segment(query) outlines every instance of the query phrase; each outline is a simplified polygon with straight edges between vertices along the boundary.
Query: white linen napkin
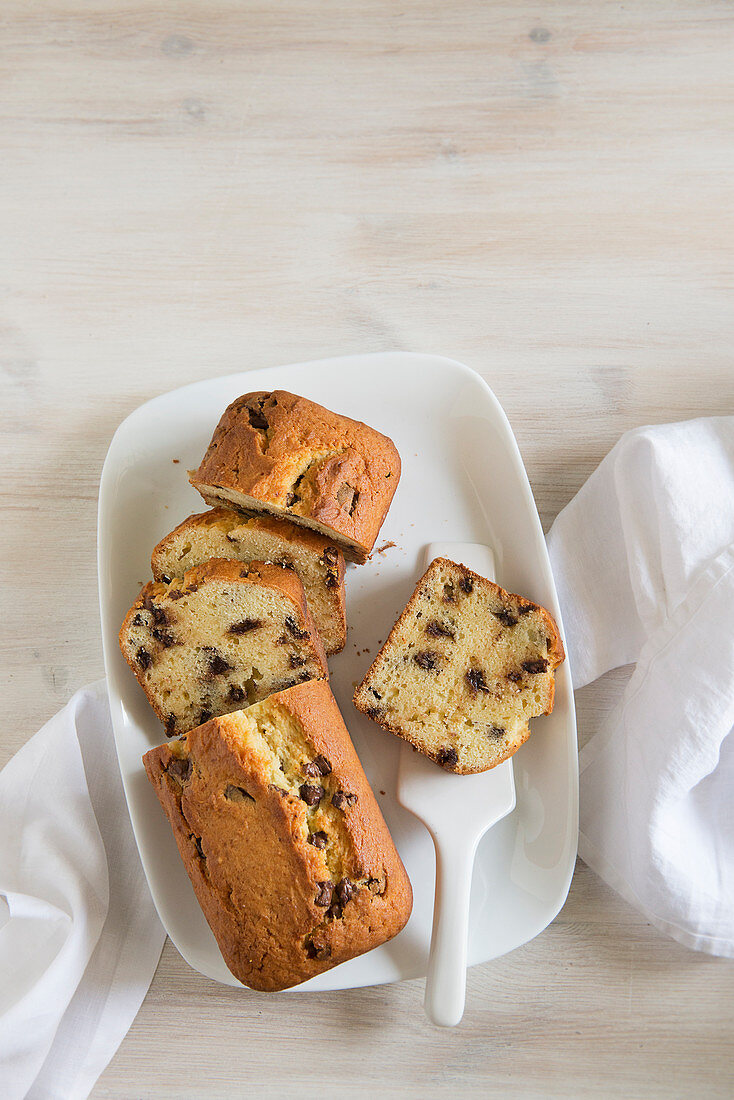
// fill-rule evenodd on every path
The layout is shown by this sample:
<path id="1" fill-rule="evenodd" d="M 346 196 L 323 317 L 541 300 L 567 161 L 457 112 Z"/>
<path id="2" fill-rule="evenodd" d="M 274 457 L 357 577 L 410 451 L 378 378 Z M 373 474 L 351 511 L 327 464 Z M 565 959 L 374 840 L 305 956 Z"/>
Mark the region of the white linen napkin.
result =
<path id="1" fill-rule="evenodd" d="M 136 1015 L 155 972 L 165 937 L 144 877 L 127 812 L 116 759 L 105 685 L 104 680 L 80 691 L 11 760 L 0 774 L 0 1076 L 3 1100 L 83 1100 L 119 1046 Z"/>
<path id="2" fill-rule="evenodd" d="M 548 541 L 564 621 L 575 688 L 591 682 L 608 670 L 632 662 L 636 666 L 618 704 L 580 754 L 580 855 L 594 870 L 664 932 L 686 946 L 717 955 L 734 956 L 734 737 L 730 736 L 734 723 L 734 417 L 719 417 L 635 430 L 625 434 L 553 524 Z"/>

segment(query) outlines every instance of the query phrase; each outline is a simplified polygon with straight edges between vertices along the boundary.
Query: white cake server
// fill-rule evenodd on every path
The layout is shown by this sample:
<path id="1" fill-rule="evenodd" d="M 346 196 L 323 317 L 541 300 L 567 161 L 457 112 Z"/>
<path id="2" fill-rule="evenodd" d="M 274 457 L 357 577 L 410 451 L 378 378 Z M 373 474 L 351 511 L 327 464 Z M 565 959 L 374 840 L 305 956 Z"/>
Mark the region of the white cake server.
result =
<path id="1" fill-rule="evenodd" d="M 425 990 L 424 1005 L 427 1016 L 438 1026 L 456 1026 L 464 1012 L 470 898 L 473 864 L 478 843 L 486 831 L 514 809 L 516 801 L 512 759 L 480 774 L 463 776 L 449 773 L 406 743 L 401 747 L 397 788 L 397 800 L 425 824 L 433 839 L 436 855 L 436 880 L 432 935 Z M 469 543 L 432 543 L 426 548 L 425 569 L 437 557 L 445 557 L 465 565 L 482 576 L 495 580 L 494 554 L 488 546 Z"/>

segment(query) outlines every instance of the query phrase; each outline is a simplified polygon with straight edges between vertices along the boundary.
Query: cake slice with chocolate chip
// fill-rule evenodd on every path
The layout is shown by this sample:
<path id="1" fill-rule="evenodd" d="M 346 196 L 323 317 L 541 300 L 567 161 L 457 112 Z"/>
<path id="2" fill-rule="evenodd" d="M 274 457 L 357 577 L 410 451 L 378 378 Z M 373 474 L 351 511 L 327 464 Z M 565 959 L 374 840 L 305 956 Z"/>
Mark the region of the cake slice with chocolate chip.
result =
<path id="1" fill-rule="evenodd" d="M 529 720 L 552 710 L 554 695 L 554 670 L 566 657 L 557 627 L 548 611 L 449 560 L 440 557 L 432 562 L 355 694 L 354 706 L 386 729 L 402 737 L 446 769 L 462 774 L 486 771 L 510 757 L 530 735 Z"/>
<path id="2" fill-rule="evenodd" d="M 145 586 L 125 618 L 119 636 L 120 648 L 169 736 L 178 736 L 212 717 L 239 709 L 298 683 L 328 677 L 324 649 L 307 607 L 303 586 L 294 571 L 263 563 L 244 564 L 216 559 L 192 569 L 168 584 L 154 582 Z"/>
<path id="3" fill-rule="evenodd" d="M 151 561 L 154 579 L 168 582 L 183 575 L 190 568 L 216 558 L 249 563 L 255 561 L 269 562 L 295 570 L 304 587 L 308 605 L 328 656 L 339 652 L 346 643 L 346 626 L 344 580 L 345 566 L 342 552 L 325 537 L 286 521 L 268 517 L 245 517 L 227 509 L 219 508 L 190 516 L 160 541 L 153 551 Z"/>
<path id="4" fill-rule="evenodd" d="M 411 885 L 359 761 L 327 681 L 313 681 L 292 688 L 242 710 L 212 720 L 176 740 L 148 752 L 143 759 L 150 780 L 170 822 L 182 858 L 200 904 L 230 971 L 242 982 L 258 990 L 285 990 L 396 936 L 408 920 L 412 904 Z"/>

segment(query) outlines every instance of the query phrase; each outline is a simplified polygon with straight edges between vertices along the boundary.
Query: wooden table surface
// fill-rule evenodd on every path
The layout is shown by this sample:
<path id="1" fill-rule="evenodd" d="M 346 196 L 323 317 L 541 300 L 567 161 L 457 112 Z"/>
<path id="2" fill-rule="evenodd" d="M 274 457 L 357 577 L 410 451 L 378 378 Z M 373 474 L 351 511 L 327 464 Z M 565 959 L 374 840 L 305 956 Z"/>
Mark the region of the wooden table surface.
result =
<path id="1" fill-rule="evenodd" d="M 1 651 L 5 673 L 0 765 L 82 684 L 102 675 L 95 569 L 97 483 L 108 442 L 119 421 L 149 397 L 190 381 L 250 368 L 360 351 L 403 349 L 441 353 L 467 362 L 490 382 L 516 430 L 545 529 L 624 430 L 642 424 L 734 411 L 734 207 L 734 7 L 724 0 L 566 3 L 470 0 L 419 2 L 309 0 L 154 3 L 4 0 L 0 12 L 0 413 L 3 480 Z M 543 935 L 508 957 L 470 970 L 466 1016 L 456 1031 L 437 1031 L 422 1016 L 422 981 L 325 995 L 256 996 L 217 986 L 190 970 L 168 943 L 140 1016 L 93 1092 L 93 1097 L 398 1096 L 625 1097 L 732 1096 L 733 964 L 691 953 L 662 936 L 580 864 L 566 906 Z M 620 673 L 577 694 L 581 737 L 592 734 Z"/>

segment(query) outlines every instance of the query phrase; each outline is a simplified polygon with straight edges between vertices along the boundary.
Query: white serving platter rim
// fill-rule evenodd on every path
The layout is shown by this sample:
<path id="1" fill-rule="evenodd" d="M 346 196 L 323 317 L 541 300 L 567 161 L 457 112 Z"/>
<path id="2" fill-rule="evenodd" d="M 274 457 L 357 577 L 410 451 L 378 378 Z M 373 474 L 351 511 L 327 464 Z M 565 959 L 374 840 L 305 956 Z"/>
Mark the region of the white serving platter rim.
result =
<path id="1" fill-rule="evenodd" d="M 350 988 L 424 976 L 430 941 L 434 876 L 433 846 L 426 829 L 396 803 L 395 788 L 399 743 L 353 709 L 351 695 L 417 580 L 424 546 L 434 540 L 487 543 L 495 549 L 498 582 L 547 606 L 563 630 L 555 588 L 540 521 L 515 438 L 500 404 L 482 377 L 456 360 L 416 353 L 390 352 L 344 357 L 263 369 L 198 382 L 152 399 L 129 415 L 113 436 L 101 477 L 98 521 L 98 563 L 104 656 L 118 760 L 135 836 L 156 907 L 172 941 L 191 966 L 212 979 L 243 988 L 229 972 L 199 908 L 170 831 L 143 771 L 141 753 L 163 740 L 162 730 L 118 651 L 117 633 L 122 617 L 149 574 L 149 552 L 157 540 L 190 512 L 203 510 L 204 504 L 186 480 L 186 468 L 197 465 L 222 410 L 238 394 L 260 389 L 288 388 L 377 427 L 395 440 L 404 463 L 401 483 L 377 545 L 395 542 L 364 566 L 348 568 L 347 592 L 350 632 L 346 650 L 331 661 L 332 686 L 414 886 L 414 910 L 406 929 L 390 943 L 298 986 L 299 991 Z M 577 733 L 568 661 L 556 673 L 556 703 L 552 715 L 535 721 L 535 733 L 514 757 L 518 807 L 484 837 L 476 854 L 468 965 L 487 961 L 514 949 L 538 935 L 559 912 L 568 893 L 576 856 L 578 821 Z"/>

